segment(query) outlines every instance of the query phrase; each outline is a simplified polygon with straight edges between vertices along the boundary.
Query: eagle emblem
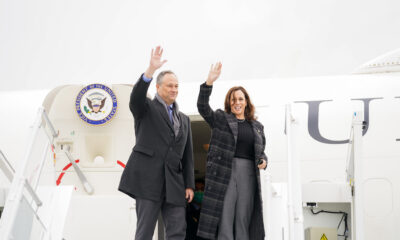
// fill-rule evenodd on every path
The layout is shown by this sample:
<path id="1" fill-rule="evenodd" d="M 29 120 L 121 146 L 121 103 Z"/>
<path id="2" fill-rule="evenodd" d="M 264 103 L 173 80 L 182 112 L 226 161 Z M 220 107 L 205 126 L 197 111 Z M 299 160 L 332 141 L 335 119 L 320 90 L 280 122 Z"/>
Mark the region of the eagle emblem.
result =
<path id="1" fill-rule="evenodd" d="M 106 97 L 101 94 L 102 93 L 95 93 L 91 94 L 87 99 L 88 107 L 91 109 L 85 108 L 85 111 L 88 113 L 94 113 L 96 114 L 100 112 L 104 106 L 105 105 Z"/>
<path id="2" fill-rule="evenodd" d="M 75 107 L 78 114 L 81 119 L 86 122 L 90 124 L 96 125 L 100 125 L 105 123 L 112 119 L 112 117 L 116 114 L 117 106 L 117 100 L 115 95 L 111 88 L 101 84 L 92 84 L 83 88 L 79 93 L 76 99 L 75 103 Z"/>

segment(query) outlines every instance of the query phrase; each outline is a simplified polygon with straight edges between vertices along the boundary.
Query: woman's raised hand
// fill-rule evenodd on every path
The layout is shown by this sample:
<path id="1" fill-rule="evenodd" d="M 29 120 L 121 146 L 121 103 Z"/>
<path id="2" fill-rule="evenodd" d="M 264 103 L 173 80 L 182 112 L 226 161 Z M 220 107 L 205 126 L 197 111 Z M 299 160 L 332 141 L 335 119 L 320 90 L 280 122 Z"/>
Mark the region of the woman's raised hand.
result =
<path id="1" fill-rule="evenodd" d="M 217 64 L 212 64 L 209 72 L 208 77 L 206 81 L 206 84 L 211 86 L 217 80 L 220 75 L 222 66 L 222 63 L 220 62 L 215 63 Z"/>

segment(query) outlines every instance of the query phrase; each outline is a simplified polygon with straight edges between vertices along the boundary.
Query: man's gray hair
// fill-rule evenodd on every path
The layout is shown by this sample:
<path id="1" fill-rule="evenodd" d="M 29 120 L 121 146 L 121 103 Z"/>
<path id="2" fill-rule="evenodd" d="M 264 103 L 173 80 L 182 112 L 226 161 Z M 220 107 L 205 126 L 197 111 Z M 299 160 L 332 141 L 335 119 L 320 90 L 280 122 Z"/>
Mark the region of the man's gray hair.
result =
<path id="1" fill-rule="evenodd" d="M 176 76 L 176 74 L 170 70 L 166 70 L 161 72 L 160 72 L 157 77 L 156 82 L 156 84 L 160 85 L 162 83 L 163 77 L 167 74 L 172 74 Z"/>

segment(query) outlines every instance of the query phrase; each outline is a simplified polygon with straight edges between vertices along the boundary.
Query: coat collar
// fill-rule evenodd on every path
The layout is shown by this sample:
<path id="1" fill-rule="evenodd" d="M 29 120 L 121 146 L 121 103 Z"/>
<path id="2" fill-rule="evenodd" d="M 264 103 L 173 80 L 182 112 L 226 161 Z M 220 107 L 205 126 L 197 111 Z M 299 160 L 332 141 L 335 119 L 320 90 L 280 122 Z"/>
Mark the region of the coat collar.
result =
<path id="1" fill-rule="evenodd" d="M 156 98 L 154 98 L 153 101 L 157 107 L 157 108 L 164 120 L 172 131 L 174 132 L 174 129 L 172 124 L 170 120 L 166 110 L 165 105 L 164 105 Z"/>
<path id="2" fill-rule="evenodd" d="M 183 122 L 182 121 L 183 117 L 181 113 L 179 112 L 177 112 L 178 117 L 179 115 L 178 120 L 180 125 L 179 126 L 179 130 L 177 135 L 176 136 L 176 141 L 178 141 L 182 135 L 183 133 L 183 124 L 182 126 Z"/>
<path id="3" fill-rule="evenodd" d="M 165 102 L 164 104 L 161 102 L 156 97 L 152 100 L 156 103 L 157 108 L 164 120 L 175 135 L 175 133 L 174 126 L 173 126 L 167 113 Z M 174 105 L 176 109 L 175 109 L 178 115 L 179 115 L 178 119 L 180 124 L 179 126 L 180 126 L 178 133 L 176 136 L 177 141 L 182 135 L 182 117 L 177 104 L 175 101 Z"/>
<path id="4" fill-rule="evenodd" d="M 234 137 L 235 143 L 236 145 L 238 134 L 238 125 L 236 117 L 231 113 L 228 113 L 224 112 L 224 114 L 227 120 L 229 126 L 231 130 Z"/>
<path id="5" fill-rule="evenodd" d="M 261 158 L 263 151 L 263 141 L 262 137 L 263 131 L 262 133 L 262 128 L 257 121 L 253 120 L 255 121 L 251 121 L 252 129 L 253 127 L 254 137 L 254 151 L 256 163 Z"/>

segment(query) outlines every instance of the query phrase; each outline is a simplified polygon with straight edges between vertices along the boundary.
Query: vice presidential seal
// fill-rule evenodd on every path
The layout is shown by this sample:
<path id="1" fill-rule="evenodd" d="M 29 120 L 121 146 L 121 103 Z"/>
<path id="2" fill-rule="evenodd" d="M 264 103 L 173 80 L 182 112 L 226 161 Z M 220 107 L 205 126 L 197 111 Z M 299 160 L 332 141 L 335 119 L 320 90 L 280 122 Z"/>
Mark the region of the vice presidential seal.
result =
<path id="1" fill-rule="evenodd" d="M 105 123 L 111 120 L 115 114 L 117 109 L 117 100 L 115 95 L 112 90 L 108 87 L 104 85 L 100 84 L 92 84 L 83 88 L 79 93 L 76 99 L 75 103 L 75 107 L 78 114 L 81 119 L 86 122 L 90 124 L 96 125 L 100 125 Z"/>

